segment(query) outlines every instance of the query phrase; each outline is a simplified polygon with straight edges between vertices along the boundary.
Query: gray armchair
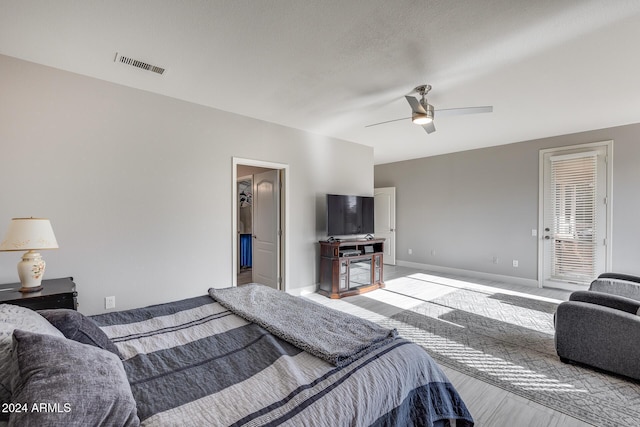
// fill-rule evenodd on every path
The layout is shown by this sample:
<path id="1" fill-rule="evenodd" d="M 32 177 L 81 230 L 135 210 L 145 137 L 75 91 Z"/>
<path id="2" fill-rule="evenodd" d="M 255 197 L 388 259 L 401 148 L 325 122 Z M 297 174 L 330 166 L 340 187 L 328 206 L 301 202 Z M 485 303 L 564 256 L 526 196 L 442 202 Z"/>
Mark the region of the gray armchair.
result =
<path id="1" fill-rule="evenodd" d="M 589 290 L 592 291 L 596 291 L 621 296 L 636 300 L 640 300 L 640 277 L 625 274 L 611 273 L 604 273 L 591 283 Z"/>
<path id="2" fill-rule="evenodd" d="M 571 294 L 569 301 L 561 303 L 557 310 L 555 320 L 555 341 L 557 354 L 564 363 L 575 362 L 636 379 L 640 379 L 640 277 L 610 273 L 605 273 L 592 282 L 589 291 L 577 291 Z"/>

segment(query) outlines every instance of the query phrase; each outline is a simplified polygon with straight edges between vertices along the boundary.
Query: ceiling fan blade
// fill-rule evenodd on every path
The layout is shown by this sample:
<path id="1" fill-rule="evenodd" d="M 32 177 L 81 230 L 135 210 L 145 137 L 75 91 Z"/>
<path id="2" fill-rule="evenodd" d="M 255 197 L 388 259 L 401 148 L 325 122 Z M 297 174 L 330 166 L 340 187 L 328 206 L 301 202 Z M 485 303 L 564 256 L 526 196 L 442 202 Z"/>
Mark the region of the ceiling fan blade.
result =
<path id="1" fill-rule="evenodd" d="M 443 117 L 457 115 L 473 114 L 484 113 L 488 113 L 493 112 L 493 106 L 480 106 L 478 107 L 469 107 L 459 108 L 443 109 L 439 109 L 435 110 L 436 117 Z"/>
<path id="2" fill-rule="evenodd" d="M 416 113 L 427 114 L 427 113 L 424 108 L 416 98 L 409 96 L 405 96 L 411 107 L 413 112 Z"/>
<path id="3" fill-rule="evenodd" d="M 432 120 L 431 122 L 423 125 L 422 126 L 428 134 L 434 133 L 436 129 L 435 128 L 434 123 Z"/>
<path id="4" fill-rule="evenodd" d="M 411 117 L 402 117 L 404 118 L 395 119 L 387 121 L 385 121 L 368 125 L 365 126 L 365 128 L 379 125 L 389 123 L 398 121 L 411 119 Z"/>

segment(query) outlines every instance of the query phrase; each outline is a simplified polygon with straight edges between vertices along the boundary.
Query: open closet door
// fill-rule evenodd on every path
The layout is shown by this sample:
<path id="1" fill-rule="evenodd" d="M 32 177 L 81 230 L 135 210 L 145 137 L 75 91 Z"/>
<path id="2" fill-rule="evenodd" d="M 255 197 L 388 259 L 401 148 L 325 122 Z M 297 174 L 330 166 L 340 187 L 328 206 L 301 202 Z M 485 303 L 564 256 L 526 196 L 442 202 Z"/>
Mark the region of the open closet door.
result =
<path id="1" fill-rule="evenodd" d="M 253 190 L 253 281 L 280 290 L 279 280 L 280 276 L 280 236 L 280 183 L 278 170 L 272 170 L 254 175 Z"/>

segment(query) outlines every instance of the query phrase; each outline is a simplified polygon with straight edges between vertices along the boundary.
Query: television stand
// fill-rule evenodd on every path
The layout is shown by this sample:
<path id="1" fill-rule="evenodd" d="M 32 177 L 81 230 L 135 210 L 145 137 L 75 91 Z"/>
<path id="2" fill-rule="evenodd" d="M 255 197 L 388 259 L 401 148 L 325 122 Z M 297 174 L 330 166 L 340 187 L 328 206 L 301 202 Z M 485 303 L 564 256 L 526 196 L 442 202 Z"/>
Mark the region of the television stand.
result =
<path id="1" fill-rule="evenodd" d="M 320 280 L 318 293 L 334 299 L 360 294 L 384 287 L 383 276 L 383 259 L 384 239 L 377 239 L 361 239 L 325 241 L 320 241 L 321 250 L 320 259 Z"/>

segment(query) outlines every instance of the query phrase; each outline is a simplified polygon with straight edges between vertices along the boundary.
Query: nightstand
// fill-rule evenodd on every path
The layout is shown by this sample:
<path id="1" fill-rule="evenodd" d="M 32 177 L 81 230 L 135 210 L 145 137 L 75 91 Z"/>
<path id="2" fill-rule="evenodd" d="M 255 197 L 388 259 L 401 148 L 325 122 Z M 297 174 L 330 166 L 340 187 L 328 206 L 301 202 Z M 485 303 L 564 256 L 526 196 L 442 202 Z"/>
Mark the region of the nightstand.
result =
<path id="1" fill-rule="evenodd" d="M 29 308 L 35 310 L 64 308 L 77 310 L 77 298 L 76 285 L 71 277 L 66 278 L 42 280 L 43 289 L 39 292 L 27 293 L 20 292 L 21 284 L 19 283 L 4 284 L 0 285 L 0 304 L 5 303 L 17 305 Z"/>

